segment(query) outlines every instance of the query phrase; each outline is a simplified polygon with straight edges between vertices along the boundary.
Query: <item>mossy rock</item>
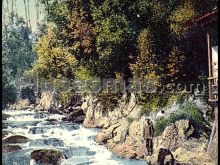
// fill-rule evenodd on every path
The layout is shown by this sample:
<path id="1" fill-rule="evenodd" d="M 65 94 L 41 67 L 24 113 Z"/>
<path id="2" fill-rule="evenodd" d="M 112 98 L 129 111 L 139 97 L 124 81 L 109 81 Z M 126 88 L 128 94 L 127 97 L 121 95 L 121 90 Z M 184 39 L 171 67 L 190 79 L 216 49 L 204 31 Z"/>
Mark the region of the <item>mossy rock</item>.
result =
<path id="1" fill-rule="evenodd" d="M 30 140 L 27 138 L 27 137 L 19 135 L 14 135 L 12 136 L 11 136 L 3 140 L 3 143 L 7 143 L 11 144 L 16 143 L 26 143 L 26 142 Z"/>
<path id="2" fill-rule="evenodd" d="M 20 146 L 16 145 L 3 145 L 2 148 L 2 153 L 5 153 L 14 152 L 18 151 L 22 149 Z"/>
<path id="3" fill-rule="evenodd" d="M 60 151 L 51 149 L 42 149 L 38 150 L 34 150 L 30 155 L 31 159 L 35 160 L 38 163 L 43 163 L 56 165 L 60 163 L 61 160 L 66 158 L 64 154 Z"/>

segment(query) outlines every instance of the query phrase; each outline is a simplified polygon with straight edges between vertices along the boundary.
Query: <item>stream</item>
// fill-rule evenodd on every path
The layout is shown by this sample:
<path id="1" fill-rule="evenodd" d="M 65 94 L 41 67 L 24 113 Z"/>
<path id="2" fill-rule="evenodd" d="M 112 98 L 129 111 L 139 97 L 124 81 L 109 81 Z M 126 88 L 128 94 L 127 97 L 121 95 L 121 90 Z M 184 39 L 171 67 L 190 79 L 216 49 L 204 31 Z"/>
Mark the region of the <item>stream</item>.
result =
<path id="1" fill-rule="evenodd" d="M 69 122 L 60 121 L 63 115 L 54 114 L 50 114 L 45 112 L 38 112 L 23 110 L 5 110 L 2 112 L 11 116 L 4 122 L 7 127 L 2 130 L 11 132 L 4 138 L 6 138 L 12 135 L 21 135 L 25 136 L 30 139 L 29 142 L 19 144 L 23 149 L 15 152 L 7 153 L 2 154 L 2 165 L 41 165 L 30 158 L 30 154 L 33 150 L 40 149 L 53 149 L 62 151 L 66 155 L 67 159 L 64 159 L 61 163 L 61 165 L 127 165 L 147 165 L 146 161 L 123 159 L 119 158 L 111 152 L 103 145 L 98 145 L 95 141 L 95 136 L 101 130 L 97 129 L 86 128 L 81 125 Z"/>

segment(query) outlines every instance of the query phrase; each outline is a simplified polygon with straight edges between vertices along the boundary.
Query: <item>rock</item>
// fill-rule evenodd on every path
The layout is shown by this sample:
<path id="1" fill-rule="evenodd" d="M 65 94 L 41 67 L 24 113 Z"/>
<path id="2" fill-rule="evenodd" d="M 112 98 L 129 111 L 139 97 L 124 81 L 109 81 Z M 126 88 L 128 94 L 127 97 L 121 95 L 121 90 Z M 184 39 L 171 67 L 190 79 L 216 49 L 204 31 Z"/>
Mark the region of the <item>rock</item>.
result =
<path id="1" fill-rule="evenodd" d="M 113 136 L 113 132 L 116 128 L 120 126 L 119 122 L 118 124 L 113 125 L 107 129 L 105 129 L 100 132 L 96 135 L 96 142 L 100 144 L 106 143 L 109 138 L 110 140 Z"/>
<path id="2" fill-rule="evenodd" d="M 9 144 L 18 143 L 26 143 L 26 142 L 30 140 L 27 138 L 27 137 L 19 135 L 14 135 L 12 136 L 11 136 L 3 140 L 3 143 L 11 143 Z"/>
<path id="3" fill-rule="evenodd" d="M 2 131 L 2 138 L 4 138 L 8 135 L 10 134 L 8 133 L 12 133 L 7 131 Z"/>
<path id="4" fill-rule="evenodd" d="M 84 119 L 85 119 L 85 115 L 80 115 L 82 116 L 79 116 L 74 119 L 74 123 L 83 123 Z"/>
<path id="5" fill-rule="evenodd" d="M 217 121 L 217 126 L 215 131 L 213 139 L 210 145 L 210 147 L 208 151 L 208 153 L 210 156 L 215 162 L 215 164 L 218 164 L 218 123 Z"/>
<path id="6" fill-rule="evenodd" d="M 84 111 L 86 111 L 86 117 L 83 123 L 83 126 L 90 128 L 106 128 L 117 123 L 122 119 L 127 117 L 138 118 L 138 115 L 141 109 L 137 106 L 136 100 L 136 96 L 133 94 L 129 97 L 125 94 L 118 100 L 118 104 L 119 105 L 115 106 L 114 110 L 102 110 L 105 109 L 106 105 L 103 105 L 96 97 L 92 96 L 86 97 L 84 102 L 81 106 Z"/>
<path id="7" fill-rule="evenodd" d="M 181 164 L 188 164 L 192 165 L 196 164 L 203 165 L 211 165 L 215 164 L 214 161 L 205 150 L 205 142 L 200 140 L 192 139 L 193 140 L 188 140 L 181 145 L 183 146 L 178 147 L 173 153 L 174 158 Z"/>
<path id="8" fill-rule="evenodd" d="M 68 121 L 70 121 L 78 123 L 82 123 L 84 121 L 85 117 L 84 111 L 81 109 L 76 109 L 68 115 L 67 120 Z"/>
<path id="9" fill-rule="evenodd" d="M 3 145 L 2 148 L 2 153 L 14 152 L 22 149 L 20 146 L 16 145 Z"/>
<path id="10" fill-rule="evenodd" d="M 16 103 L 9 106 L 9 109 L 16 110 L 24 110 L 31 109 L 30 105 L 30 101 L 27 99 L 21 99 L 23 100 L 18 100 Z"/>
<path id="11" fill-rule="evenodd" d="M 182 145 L 190 136 L 194 133 L 195 129 L 191 123 L 190 120 L 180 120 L 171 125 L 166 127 L 163 133 L 160 137 L 154 138 L 154 149 L 156 150 L 160 148 L 168 148 L 171 150 Z"/>
<path id="12" fill-rule="evenodd" d="M 124 144 L 119 144 L 115 146 L 112 150 L 114 153 L 123 158 L 134 159 L 137 157 L 137 153 L 133 150 L 131 146 L 128 146 Z"/>
<path id="13" fill-rule="evenodd" d="M 149 162 L 150 165 L 177 165 L 177 161 L 175 160 L 173 155 L 169 149 L 165 148 L 161 148 L 157 150 L 153 153 L 153 155 L 148 159 L 150 159 Z"/>
<path id="14" fill-rule="evenodd" d="M 143 122 L 139 121 L 133 121 L 130 126 L 129 129 L 129 135 L 134 138 L 135 141 L 139 141 L 143 139 Z"/>
<path id="15" fill-rule="evenodd" d="M 8 118 L 12 115 L 10 115 L 3 113 L 2 114 L 2 120 L 7 120 L 7 118 Z"/>
<path id="16" fill-rule="evenodd" d="M 51 112 L 57 109 L 58 109 L 58 103 L 56 99 L 55 98 L 55 94 L 52 92 L 42 92 L 41 97 L 38 101 L 38 104 L 35 109 L 39 111 L 44 111 Z"/>
<path id="17" fill-rule="evenodd" d="M 58 120 L 57 119 L 49 118 L 47 119 L 46 120 L 46 121 L 53 122 L 58 122 Z"/>
<path id="18" fill-rule="evenodd" d="M 59 164 L 62 159 L 65 159 L 65 156 L 61 151 L 49 149 L 42 149 L 38 150 L 34 150 L 30 155 L 31 159 L 35 160 L 37 163 L 54 164 L 54 165 Z"/>

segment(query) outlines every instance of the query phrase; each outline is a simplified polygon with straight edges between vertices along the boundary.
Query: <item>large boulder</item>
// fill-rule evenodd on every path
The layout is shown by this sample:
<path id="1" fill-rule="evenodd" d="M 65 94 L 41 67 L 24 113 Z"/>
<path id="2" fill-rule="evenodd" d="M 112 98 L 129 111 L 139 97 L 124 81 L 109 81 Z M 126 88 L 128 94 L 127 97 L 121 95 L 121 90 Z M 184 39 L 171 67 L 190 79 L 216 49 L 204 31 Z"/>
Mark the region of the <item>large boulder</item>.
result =
<path id="1" fill-rule="evenodd" d="M 144 144 L 144 143 L 139 142 L 135 141 L 132 137 L 128 136 L 125 141 L 124 143 L 116 143 L 111 140 L 108 141 L 107 148 L 109 149 L 117 155 L 123 158 L 134 159 L 143 159 L 146 154 L 147 154 L 145 145 Z"/>
<path id="2" fill-rule="evenodd" d="M 184 164 L 188 164 L 193 165 L 197 164 L 206 165 L 212 165 L 216 164 L 214 161 L 208 154 L 205 150 L 206 145 L 204 141 L 193 139 L 189 140 L 188 140 L 181 145 L 183 146 L 178 147 L 174 152 L 173 150 L 173 155 L 176 160 L 178 160 L 178 162 L 184 162 Z"/>
<path id="3" fill-rule="evenodd" d="M 81 107 L 85 112 L 86 110 L 86 117 L 83 123 L 84 126 L 89 128 L 93 127 L 94 128 L 106 128 L 119 122 L 119 120 L 124 119 L 127 117 L 135 118 L 139 118 L 139 113 L 141 109 L 137 104 L 137 100 L 135 94 L 131 94 L 129 97 L 125 94 L 119 99 L 118 100 L 117 106 L 112 110 L 106 109 L 106 105 L 104 105 L 95 97 L 90 96 L 90 97 L 85 98 L 85 100 Z"/>
<path id="4" fill-rule="evenodd" d="M 85 115 L 83 110 L 80 108 L 76 108 L 74 109 L 73 109 L 71 113 L 66 117 L 62 118 L 62 120 L 66 121 L 70 121 L 76 123 L 83 123 L 84 119 L 85 119 Z"/>
<path id="5" fill-rule="evenodd" d="M 173 155 L 169 149 L 165 148 L 161 148 L 157 150 L 156 150 L 150 158 L 149 161 L 148 161 L 150 165 L 177 165 L 177 161 L 175 160 Z"/>
<path id="6" fill-rule="evenodd" d="M 19 135 L 11 135 L 13 136 L 8 137 L 2 141 L 4 142 L 2 143 L 7 143 L 11 144 L 18 143 L 25 143 L 29 141 L 29 139 L 27 137 Z"/>
<path id="7" fill-rule="evenodd" d="M 9 109 L 16 110 L 25 110 L 33 108 L 33 106 L 31 105 L 29 100 L 27 99 L 23 99 L 19 100 L 15 103 L 9 106 Z"/>
<path id="8" fill-rule="evenodd" d="M 20 146 L 16 145 L 3 145 L 2 148 L 2 153 L 6 153 L 18 151 L 22 149 Z"/>
<path id="9" fill-rule="evenodd" d="M 114 153 L 123 158 L 134 159 L 137 157 L 137 154 L 135 150 L 134 151 L 132 147 L 125 144 L 117 144 L 112 150 Z"/>
<path id="10" fill-rule="evenodd" d="M 37 99 L 38 104 L 35 109 L 38 111 L 43 111 L 52 112 L 58 109 L 58 103 L 55 96 L 55 93 L 51 92 L 42 92 L 41 97 L 38 101 Z"/>
<path id="11" fill-rule="evenodd" d="M 55 165 L 59 164 L 62 160 L 63 159 L 65 159 L 65 155 L 60 151 L 51 149 L 41 149 L 39 150 L 34 150 L 30 155 L 31 159 L 35 160 L 38 163 L 52 164 Z"/>
<path id="12" fill-rule="evenodd" d="M 156 138 L 154 138 L 154 148 L 155 150 L 159 148 L 168 148 L 171 150 L 180 146 L 189 138 L 190 138 L 193 133 L 194 133 L 195 129 L 191 123 L 191 121 L 189 120 L 180 120 L 174 123 L 169 126 L 166 127 L 162 135 Z"/>
<path id="13" fill-rule="evenodd" d="M 132 121 L 131 126 L 126 119 L 120 119 L 122 120 L 118 121 L 119 123 L 113 125 L 108 128 L 104 129 L 97 134 L 96 138 L 96 142 L 100 143 L 101 144 L 106 144 L 107 148 L 117 155 L 123 158 L 134 159 L 143 159 L 146 153 L 147 154 L 148 154 L 146 150 L 145 144 L 142 141 L 141 134 L 142 136 L 142 128 L 141 130 L 142 125 L 141 122 L 136 121 Z"/>
<path id="14" fill-rule="evenodd" d="M 119 124 L 115 124 L 106 129 L 104 129 L 97 134 L 96 137 L 96 142 L 100 144 L 104 144 L 108 142 L 106 141 L 112 138 L 113 138 L 113 131 L 121 125 L 118 123 Z"/>

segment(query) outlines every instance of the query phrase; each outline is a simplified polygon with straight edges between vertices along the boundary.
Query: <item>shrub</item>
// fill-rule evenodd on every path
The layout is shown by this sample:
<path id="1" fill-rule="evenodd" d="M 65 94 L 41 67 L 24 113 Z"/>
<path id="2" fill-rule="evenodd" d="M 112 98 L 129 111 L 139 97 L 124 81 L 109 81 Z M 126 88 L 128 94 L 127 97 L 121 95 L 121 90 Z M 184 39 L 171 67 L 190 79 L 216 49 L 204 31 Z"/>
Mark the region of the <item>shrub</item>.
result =
<path id="1" fill-rule="evenodd" d="M 103 106 L 103 111 L 108 111 L 106 110 L 112 111 L 118 106 L 118 102 L 122 96 L 122 94 L 118 92 L 116 93 L 102 91 L 97 94 L 97 98 Z"/>
<path id="2" fill-rule="evenodd" d="M 143 105 L 143 106 L 140 112 L 140 116 L 146 115 L 147 116 L 151 113 L 149 112 L 156 111 L 161 107 L 165 107 L 166 106 L 168 102 L 170 97 L 171 97 L 170 94 L 146 94 L 144 95 L 139 95 L 139 100 Z"/>
<path id="3" fill-rule="evenodd" d="M 161 135 L 165 128 L 169 125 L 170 125 L 170 124 L 168 119 L 164 117 L 159 117 L 161 118 L 156 119 L 156 123 L 154 127 L 155 133 L 154 135 L 157 136 Z"/>
<path id="4" fill-rule="evenodd" d="M 21 89 L 21 98 L 23 99 L 27 99 L 31 102 L 29 103 L 34 103 L 36 98 L 35 95 L 35 93 L 32 87 L 28 86 L 24 87 Z"/>
<path id="5" fill-rule="evenodd" d="M 196 106 L 195 103 L 191 102 L 187 102 L 180 107 L 181 109 L 180 111 L 186 115 L 186 116 L 192 120 L 194 124 L 197 129 L 199 134 L 202 134 L 200 133 L 205 132 L 208 136 L 211 132 L 211 131 L 209 127 L 209 123 L 204 119 L 202 112 L 199 111 Z"/>
<path id="6" fill-rule="evenodd" d="M 161 135 L 166 127 L 175 122 L 184 119 L 190 119 L 193 123 L 196 128 L 198 135 L 202 134 L 204 132 L 207 134 L 205 135 L 209 135 L 211 131 L 208 125 L 208 124 L 207 120 L 206 122 L 202 114 L 197 108 L 195 104 L 191 102 L 187 102 L 182 105 L 180 110 L 179 111 L 172 114 L 167 118 L 162 117 L 157 119 L 156 121 L 155 128 L 155 136 L 157 136 Z"/>
<path id="7" fill-rule="evenodd" d="M 4 86 L 2 90 L 2 108 L 5 108 L 6 104 L 10 103 L 14 103 L 15 102 L 17 97 L 16 96 L 16 88 L 12 85 L 7 84 L 7 85 Z"/>
<path id="8" fill-rule="evenodd" d="M 58 102 L 59 103 L 63 106 L 67 108 L 68 107 L 76 104 L 77 102 L 80 98 L 79 98 L 80 96 L 75 93 L 73 92 L 75 91 L 69 91 L 65 92 L 61 92 L 60 95 L 59 93 L 57 98 Z"/>

